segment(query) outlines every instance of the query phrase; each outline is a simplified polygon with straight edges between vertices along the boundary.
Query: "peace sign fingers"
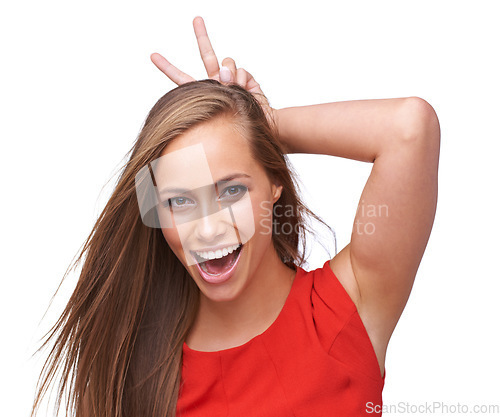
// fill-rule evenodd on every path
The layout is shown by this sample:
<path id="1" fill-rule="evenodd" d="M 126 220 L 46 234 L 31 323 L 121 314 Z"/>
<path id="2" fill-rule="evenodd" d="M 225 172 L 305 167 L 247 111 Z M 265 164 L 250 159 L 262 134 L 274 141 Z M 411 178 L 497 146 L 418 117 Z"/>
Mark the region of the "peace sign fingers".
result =
<path id="1" fill-rule="evenodd" d="M 203 19 L 199 15 L 193 19 L 193 25 L 201 57 L 209 78 L 220 81 L 218 61 L 209 39 Z M 158 53 L 153 53 L 150 57 L 155 66 L 177 85 L 180 85 L 192 81 L 196 81 L 193 77 L 183 72 L 173 65 L 164 57 Z"/>

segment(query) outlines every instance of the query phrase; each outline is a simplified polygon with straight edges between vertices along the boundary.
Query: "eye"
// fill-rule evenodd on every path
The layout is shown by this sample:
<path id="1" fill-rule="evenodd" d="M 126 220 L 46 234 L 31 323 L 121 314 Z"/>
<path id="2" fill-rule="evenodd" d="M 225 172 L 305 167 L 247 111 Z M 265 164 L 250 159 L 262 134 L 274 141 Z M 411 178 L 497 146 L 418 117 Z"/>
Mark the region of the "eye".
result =
<path id="1" fill-rule="evenodd" d="M 224 189 L 219 198 L 219 200 L 223 199 L 224 200 L 228 200 L 232 201 L 240 199 L 246 192 L 248 190 L 246 186 L 240 185 L 232 185 L 234 186 L 229 186 Z"/>
<path id="2" fill-rule="evenodd" d="M 179 197 L 174 197 L 167 200 L 163 202 L 163 206 L 167 208 L 170 206 L 171 207 L 173 211 L 179 211 L 187 209 L 195 205 L 194 201 L 186 197 L 182 197 L 178 196 Z"/>

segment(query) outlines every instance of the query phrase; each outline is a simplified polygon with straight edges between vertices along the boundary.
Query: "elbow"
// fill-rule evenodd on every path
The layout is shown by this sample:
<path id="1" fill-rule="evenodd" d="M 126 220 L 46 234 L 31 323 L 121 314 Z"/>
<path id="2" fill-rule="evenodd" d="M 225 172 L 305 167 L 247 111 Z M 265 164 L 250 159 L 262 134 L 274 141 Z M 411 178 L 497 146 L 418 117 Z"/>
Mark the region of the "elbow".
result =
<path id="1" fill-rule="evenodd" d="M 430 144 L 429 142 L 435 145 L 439 148 L 440 138 L 440 124 L 436 113 L 433 107 L 425 100 L 419 97 L 412 96 L 404 99 L 402 106 L 401 116 L 402 122 L 401 131 L 403 132 L 402 136 L 404 141 Z"/>

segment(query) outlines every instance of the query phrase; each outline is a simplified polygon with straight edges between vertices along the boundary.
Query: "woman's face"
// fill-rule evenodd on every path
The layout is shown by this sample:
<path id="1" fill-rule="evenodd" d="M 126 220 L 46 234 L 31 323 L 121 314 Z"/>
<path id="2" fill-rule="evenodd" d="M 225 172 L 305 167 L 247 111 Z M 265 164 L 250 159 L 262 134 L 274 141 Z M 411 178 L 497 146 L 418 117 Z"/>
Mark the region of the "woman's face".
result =
<path id="1" fill-rule="evenodd" d="M 247 139 L 239 134 L 231 122 L 224 118 L 218 118 L 191 129 L 168 144 L 153 167 L 160 203 L 158 211 L 163 234 L 170 247 L 189 272 L 203 294 L 212 301 L 226 301 L 235 299 L 249 283 L 258 267 L 274 250 L 271 239 L 272 207 L 280 196 L 282 187 L 272 183 L 259 163 L 253 159 Z"/>

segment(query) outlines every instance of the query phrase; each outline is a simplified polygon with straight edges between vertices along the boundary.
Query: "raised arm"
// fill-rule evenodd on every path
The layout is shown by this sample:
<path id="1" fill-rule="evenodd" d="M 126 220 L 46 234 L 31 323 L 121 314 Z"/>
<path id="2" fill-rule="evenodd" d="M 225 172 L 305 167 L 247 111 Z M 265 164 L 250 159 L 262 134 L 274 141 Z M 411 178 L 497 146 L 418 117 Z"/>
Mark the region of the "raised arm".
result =
<path id="1" fill-rule="evenodd" d="M 383 373 L 387 344 L 408 299 L 416 273 L 429 238 L 435 215 L 438 189 L 438 166 L 440 142 L 440 129 L 438 120 L 433 108 L 423 99 L 416 97 L 405 98 L 348 101 L 274 110 L 281 139 L 290 153 L 302 153 L 325 154 L 374 163 L 370 175 L 362 192 L 353 227 L 350 243 L 330 261 L 330 266 L 353 300 L 370 337 Z"/>

